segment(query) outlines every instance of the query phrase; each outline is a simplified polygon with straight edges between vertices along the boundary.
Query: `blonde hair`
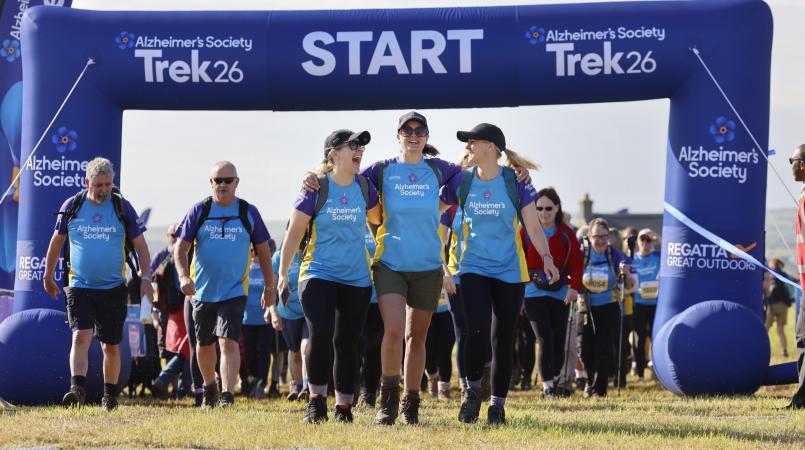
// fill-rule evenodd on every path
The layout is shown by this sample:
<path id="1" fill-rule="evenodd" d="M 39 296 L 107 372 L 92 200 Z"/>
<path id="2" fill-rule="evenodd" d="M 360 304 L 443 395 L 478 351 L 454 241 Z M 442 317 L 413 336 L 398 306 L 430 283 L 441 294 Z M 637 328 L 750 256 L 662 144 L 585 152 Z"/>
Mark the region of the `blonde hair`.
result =
<path id="1" fill-rule="evenodd" d="M 508 149 L 503 149 L 502 152 L 506 157 L 506 163 L 505 165 L 511 168 L 518 168 L 532 170 L 538 170 L 540 166 L 536 163 L 532 161 L 512 150 Z M 501 149 L 498 149 L 499 153 L 501 152 Z"/>
<path id="2" fill-rule="evenodd" d="M 322 175 L 333 171 L 334 165 L 332 160 L 329 155 L 332 150 L 331 148 L 327 153 L 324 159 L 323 158 L 316 172 L 320 175 Z"/>

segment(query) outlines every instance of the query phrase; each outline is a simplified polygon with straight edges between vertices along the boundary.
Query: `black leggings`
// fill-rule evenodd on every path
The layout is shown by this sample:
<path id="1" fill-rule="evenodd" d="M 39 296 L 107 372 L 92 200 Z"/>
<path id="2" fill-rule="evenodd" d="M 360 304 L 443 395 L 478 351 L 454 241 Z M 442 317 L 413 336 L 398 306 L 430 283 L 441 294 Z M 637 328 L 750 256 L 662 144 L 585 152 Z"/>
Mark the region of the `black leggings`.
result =
<path id="1" fill-rule="evenodd" d="M 539 368 L 543 382 L 552 381 L 558 376 L 565 359 L 565 346 L 569 306 L 562 301 L 549 297 L 537 297 L 535 298 L 527 298 L 525 302 L 526 312 L 532 328 L 537 335 L 540 343 L 539 360 Z"/>
<path id="2" fill-rule="evenodd" d="M 521 369 L 522 379 L 531 381 L 536 360 L 535 347 L 537 338 L 527 318 L 521 313 L 518 318 L 516 346 L 516 354 L 517 361 L 514 366 L 515 370 Z"/>
<path id="3" fill-rule="evenodd" d="M 450 313 L 453 319 L 454 335 L 457 345 L 456 360 L 456 364 L 459 378 L 464 380 L 467 376 L 466 369 L 466 350 L 467 328 L 462 298 L 461 293 L 460 284 L 456 284 L 456 294 L 448 294 L 448 300 L 450 307 Z M 488 353 L 491 354 L 491 349 Z"/>
<path id="4" fill-rule="evenodd" d="M 434 313 L 432 317 L 426 341 L 426 372 L 430 375 L 438 372 L 440 381 L 445 382 L 449 382 L 452 374 L 452 351 L 455 341 L 452 319 L 449 311 L 438 313 Z"/>
<path id="5" fill-rule="evenodd" d="M 633 318 L 635 331 L 637 335 L 637 343 L 634 351 L 635 357 L 637 376 L 643 377 L 647 362 L 646 359 L 646 340 L 652 336 L 653 325 L 656 309 L 656 305 L 635 304 Z"/>
<path id="6" fill-rule="evenodd" d="M 481 379 L 484 367 L 489 358 L 490 341 L 491 339 L 491 394 L 497 397 L 507 397 L 513 365 L 513 351 L 516 326 L 525 288 L 525 283 L 507 283 L 496 279 L 475 274 L 462 274 L 460 286 L 462 295 L 467 326 L 466 363 L 467 377 L 469 381 L 476 381 Z"/>
<path id="7" fill-rule="evenodd" d="M 270 354 L 273 349 L 273 343 L 275 336 L 275 330 L 269 325 L 242 325 L 242 333 L 245 351 L 245 364 L 248 370 L 248 375 L 253 376 L 265 385 L 267 384 L 267 379 Z"/>
<path id="8" fill-rule="evenodd" d="M 616 371 L 617 367 L 616 355 L 614 349 L 616 349 L 619 326 L 620 309 L 618 303 L 613 303 L 600 306 L 591 307 L 589 316 L 585 318 L 580 346 L 581 350 L 581 357 L 588 375 L 590 386 L 598 395 L 605 396 L 607 392 L 608 377 Z"/>
<path id="9" fill-rule="evenodd" d="M 376 393 L 379 387 L 380 379 L 382 370 L 381 361 L 381 346 L 384 333 L 384 327 L 378 304 L 374 303 L 369 305 L 365 323 L 359 346 L 361 358 L 360 383 L 367 392 Z"/>
<path id="10" fill-rule="evenodd" d="M 357 287 L 316 278 L 300 282 L 300 301 L 303 308 L 309 331 L 310 343 L 306 356 L 309 383 L 313 385 L 327 385 L 332 372 L 336 391 L 345 394 L 353 394 L 356 379 L 358 355 L 358 344 L 365 319 L 371 296 L 371 287 Z M 331 366 L 332 358 L 335 350 L 335 359 Z"/>
<path id="11" fill-rule="evenodd" d="M 184 317 L 189 343 L 189 351 L 192 383 L 194 389 L 201 389 L 204 384 L 203 379 L 198 364 L 196 356 L 196 346 L 195 323 L 192 313 L 192 304 L 189 297 L 186 297 L 184 304 Z"/>

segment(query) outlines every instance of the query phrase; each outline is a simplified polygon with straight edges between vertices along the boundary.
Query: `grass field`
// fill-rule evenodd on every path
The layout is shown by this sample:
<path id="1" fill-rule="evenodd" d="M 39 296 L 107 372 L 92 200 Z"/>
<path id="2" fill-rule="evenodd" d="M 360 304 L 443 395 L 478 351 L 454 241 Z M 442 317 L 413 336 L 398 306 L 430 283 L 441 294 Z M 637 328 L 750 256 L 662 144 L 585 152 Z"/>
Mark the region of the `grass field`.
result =
<path id="1" fill-rule="evenodd" d="M 508 426 L 491 428 L 484 424 L 464 425 L 456 420 L 459 400 L 439 401 L 425 397 L 419 427 L 372 425 L 373 411 L 356 409 L 354 425 L 331 423 L 315 426 L 301 424 L 305 405 L 281 400 L 245 400 L 238 397 L 236 407 L 224 410 L 201 411 L 191 407 L 189 400 L 159 403 L 144 398 L 122 399 L 122 406 L 110 415 L 93 406 L 78 410 L 64 410 L 58 407 L 21 407 L 0 415 L 0 447 L 189 448 L 288 448 L 296 447 L 335 448 L 614 448 L 623 449 L 696 448 L 805 448 L 805 411 L 790 411 L 777 409 L 786 404 L 792 390 L 791 386 L 762 388 L 755 396 L 727 398 L 684 398 L 673 396 L 654 381 L 641 385 L 631 383 L 618 398 L 612 390 L 609 398 L 585 400 L 578 395 L 568 399 L 542 400 L 536 392 L 512 392 L 507 407 Z M 783 362 L 775 334 L 772 339 L 773 363 Z M 789 343 L 793 341 L 793 323 L 788 324 Z"/>

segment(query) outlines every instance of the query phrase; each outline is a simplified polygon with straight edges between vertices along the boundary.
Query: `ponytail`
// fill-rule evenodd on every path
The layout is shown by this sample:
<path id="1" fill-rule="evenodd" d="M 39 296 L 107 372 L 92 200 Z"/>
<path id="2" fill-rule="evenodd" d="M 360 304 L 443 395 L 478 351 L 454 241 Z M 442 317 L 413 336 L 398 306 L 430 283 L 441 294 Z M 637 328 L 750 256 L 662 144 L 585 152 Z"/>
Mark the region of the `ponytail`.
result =
<path id="1" fill-rule="evenodd" d="M 424 148 L 423 149 L 423 156 L 432 157 L 438 156 L 440 152 L 433 146 L 430 144 L 426 144 Z"/>
<path id="2" fill-rule="evenodd" d="M 320 175 L 322 175 L 333 171 L 334 164 L 333 163 L 329 156 L 329 152 L 321 162 L 319 168 L 315 171 Z"/>
<path id="3" fill-rule="evenodd" d="M 507 161 L 505 165 L 511 168 L 515 168 L 533 170 L 538 170 L 540 166 L 536 163 L 520 155 L 514 151 L 509 149 L 503 149 L 502 152 L 505 153 Z"/>

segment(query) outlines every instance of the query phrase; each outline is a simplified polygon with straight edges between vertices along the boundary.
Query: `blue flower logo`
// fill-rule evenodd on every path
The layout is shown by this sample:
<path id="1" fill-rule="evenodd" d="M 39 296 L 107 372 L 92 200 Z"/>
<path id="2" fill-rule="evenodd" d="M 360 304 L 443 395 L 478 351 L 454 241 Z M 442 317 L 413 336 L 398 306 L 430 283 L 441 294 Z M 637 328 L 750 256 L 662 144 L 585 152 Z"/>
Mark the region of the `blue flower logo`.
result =
<path id="1" fill-rule="evenodd" d="M 339 200 L 342 205 L 344 205 L 348 204 L 348 197 L 345 195 L 347 194 L 342 194 L 342 195 Z"/>
<path id="2" fill-rule="evenodd" d="M 486 200 L 490 200 L 492 195 L 490 191 L 485 191 L 483 194 L 483 199 Z"/>
<path id="3" fill-rule="evenodd" d="M 546 33 L 544 28 L 535 26 L 531 26 L 525 34 L 526 39 L 528 40 L 530 44 L 534 45 L 545 42 L 545 35 Z"/>
<path id="4" fill-rule="evenodd" d="M 15 39 L 5 39 L 2 44 L 2 48 L 0 50 L 0 55 L 4 58 L 10 63 L 21 57 L 21 53 L 20 42 Z"/>
<path id="5" fill-rule="evenodd" d="M 408 175 L 408 178 L 409 182 L 413 183 L 417 181 L 417 178 L 416 174 L 412 173 Z"/>
<path id="6" fill-rule="evenodd" d="M 77 131 L 71 130 L 63 126 L 58 129 L 57 134 L 52 135 L 52 143 L 56 145 L 57 152 L 64 153 L 67 151 L 74 151 L 77 146 Z"/>
<path id="7" fill-rule="evenodd" d="M 722 116 L 717 118 L 715 123 L 710 125 L 709 129 L 709 133 L 713 136 L 716 143 L 721 144 L 735 140 L 735 131 L 736 125 L 734 121 L 725 119 L 727 118 Z"/>
<path id="8" fill-rule="evenodd" d="M 115 37 L 115 41 L 119 49 L 124 50 L 128 48 L 133 48 L 135 44 L 136 40 L 136 36 L 135 34 L 124 31 L 119 34 L 119 35 Z"/>
<path id="9" fill-rule="evenodd" d="M 99 223 L 102 221 L 103 217 L 101 214 L 95 214 L 92 219 L 94 223 Z"/>

